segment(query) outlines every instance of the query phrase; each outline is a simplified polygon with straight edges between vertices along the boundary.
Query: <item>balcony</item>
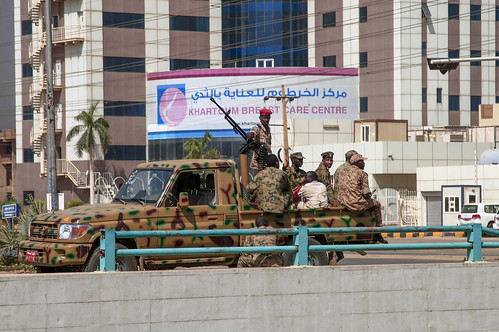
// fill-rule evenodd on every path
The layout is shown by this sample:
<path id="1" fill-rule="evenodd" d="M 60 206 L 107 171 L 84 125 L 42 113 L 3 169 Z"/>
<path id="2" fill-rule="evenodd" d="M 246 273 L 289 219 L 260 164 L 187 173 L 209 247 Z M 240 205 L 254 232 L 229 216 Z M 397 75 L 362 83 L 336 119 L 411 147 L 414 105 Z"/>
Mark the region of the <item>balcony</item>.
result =
<path id="1" fill-rule="evenodd" d="M 71 26 L 66 26 L 54 28 L 53 27 L 52 40 L 53 45 L 63 45 L 71 43 L 73 44 L 85 41 L 84 40 L 83 35 L 83 26 L 79 25 L 69 25 Z"/>

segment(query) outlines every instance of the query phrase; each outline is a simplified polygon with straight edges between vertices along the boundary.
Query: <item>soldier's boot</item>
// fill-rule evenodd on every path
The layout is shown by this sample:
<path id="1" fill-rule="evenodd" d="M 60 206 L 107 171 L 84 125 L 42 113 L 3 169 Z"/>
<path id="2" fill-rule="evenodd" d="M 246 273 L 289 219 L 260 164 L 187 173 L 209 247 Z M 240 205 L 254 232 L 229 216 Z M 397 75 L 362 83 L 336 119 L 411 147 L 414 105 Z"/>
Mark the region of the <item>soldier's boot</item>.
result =
<path id="1" fill-rule="evenodd" d="M 373 242 L 376 243 L 388 244 L 388 241 L 383 238 L 381 234 L 382 233 L 375 233 L 373 237 Z"/>

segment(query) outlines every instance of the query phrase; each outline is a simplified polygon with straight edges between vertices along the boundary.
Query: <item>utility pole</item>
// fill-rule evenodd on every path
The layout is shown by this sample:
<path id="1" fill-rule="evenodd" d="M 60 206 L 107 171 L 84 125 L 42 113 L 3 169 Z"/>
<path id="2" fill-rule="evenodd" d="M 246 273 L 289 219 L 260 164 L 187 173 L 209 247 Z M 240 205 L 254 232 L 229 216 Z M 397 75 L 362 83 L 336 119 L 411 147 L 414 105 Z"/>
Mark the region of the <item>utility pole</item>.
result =
<path id="1" fill-rule="evenodd" d="M 287 115 L 286 101 L 285 86 L 281 84 L 282 100 L 281 98 L 282 104 L 282 109 L 283 131 L 283 136 L 284 154 L 284 158 L 283 165 L 284 169 L 288 167 L 289 165 L 289 146 L 288 144 Z"/>
<path id="2" fill-rule="evenodd" d="M 47 132 L 46 148 L 47 162 L 47 189 L 51 203 L 50 205 L 52 210 L 55 211 L 59 210 L 58 202 L 56 165 L 55 132 L 55 118 L 54 111 L 53 88 L 52 55 L 52 26 L 51 22 L 52 18 L 52 1 L 47 0 L 45 3 L 45 24 L 46 36 L 45 59 L 46 82 L 47 86 L 46 94 Z"/>

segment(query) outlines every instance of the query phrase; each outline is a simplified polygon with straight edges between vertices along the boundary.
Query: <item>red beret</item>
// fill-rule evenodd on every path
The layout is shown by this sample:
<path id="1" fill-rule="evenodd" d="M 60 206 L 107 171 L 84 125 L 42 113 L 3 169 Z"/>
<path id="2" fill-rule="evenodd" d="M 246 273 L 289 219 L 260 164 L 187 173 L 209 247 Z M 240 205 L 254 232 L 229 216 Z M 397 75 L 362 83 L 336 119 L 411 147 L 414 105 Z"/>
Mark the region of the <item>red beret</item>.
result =
<path id="1" fill-rule="evenodd" d="M 260 110 L 260 115 L 271 115 L 272 113 L 273 112 L 268 109 L 264 108 Z"/>

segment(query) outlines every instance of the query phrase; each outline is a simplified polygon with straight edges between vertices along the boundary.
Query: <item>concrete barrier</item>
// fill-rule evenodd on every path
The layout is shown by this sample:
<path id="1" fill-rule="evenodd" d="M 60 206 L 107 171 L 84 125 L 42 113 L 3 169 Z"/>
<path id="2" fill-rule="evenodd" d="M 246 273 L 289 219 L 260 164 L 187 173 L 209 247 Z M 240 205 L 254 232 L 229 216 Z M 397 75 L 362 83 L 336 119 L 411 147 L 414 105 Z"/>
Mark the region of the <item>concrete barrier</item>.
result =
<path id="1" fill-rule="evenodd" d="M 14 275 L 0 275 L 0 331 L 218 331 L 446 331 L 499 330 L 499 291 L 496 280 L 499 273 L 499 263 L 463 263 L 459 264 L 355 266 L 227 269 L 186 269 L 166 271 Z"/>

